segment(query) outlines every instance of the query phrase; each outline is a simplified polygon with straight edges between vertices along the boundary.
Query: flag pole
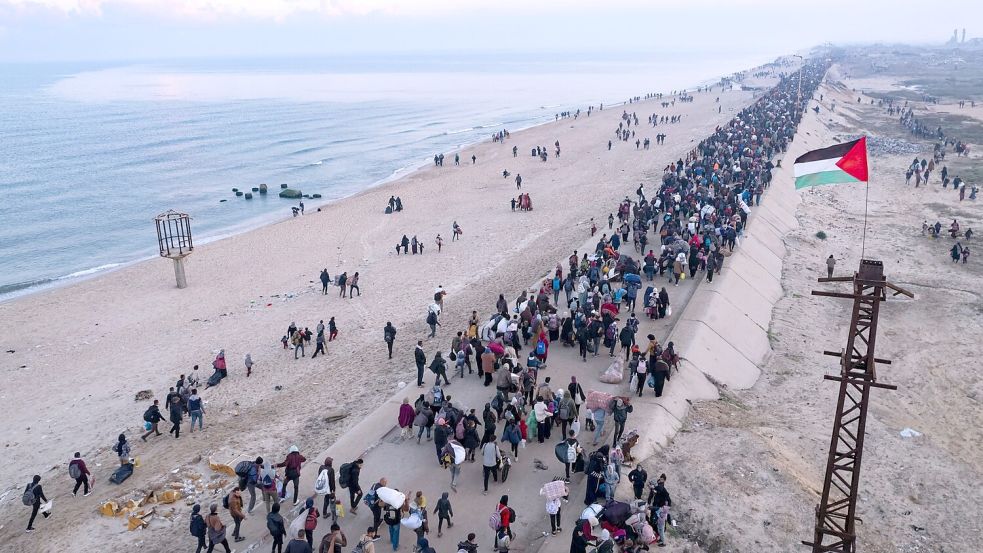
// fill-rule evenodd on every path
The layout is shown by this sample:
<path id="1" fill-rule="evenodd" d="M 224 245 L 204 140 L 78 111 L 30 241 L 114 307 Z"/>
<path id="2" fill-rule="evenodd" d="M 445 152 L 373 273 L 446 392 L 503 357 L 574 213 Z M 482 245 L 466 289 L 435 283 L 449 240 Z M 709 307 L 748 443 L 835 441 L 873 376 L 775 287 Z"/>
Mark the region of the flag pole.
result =
<path id="1" fill-rule="evenodd" d="M 869 181 L 869 173 L 868 175 L 868 179 L 865 185 L 865 203 L 864 222 L 862 238 L 862 247 L 861 260 L 864 260 L 866 235 L 867 225 L 868 211 L 869 189 L 870 184 Z M 864 142 L 865 152 L 865 159 L 869 159 L 866 141 Z"/>

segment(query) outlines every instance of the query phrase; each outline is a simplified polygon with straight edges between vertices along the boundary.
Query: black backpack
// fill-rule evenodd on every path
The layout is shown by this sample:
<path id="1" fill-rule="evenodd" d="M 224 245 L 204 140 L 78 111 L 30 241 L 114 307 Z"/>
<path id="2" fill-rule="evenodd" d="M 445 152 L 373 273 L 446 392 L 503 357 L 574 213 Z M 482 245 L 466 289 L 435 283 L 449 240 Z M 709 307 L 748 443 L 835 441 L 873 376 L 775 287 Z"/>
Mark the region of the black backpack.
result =
<path id="1" fill-rule="evenodd" d="M 147 422 L 153 423 L 154 421 L 154 416 L 153 409 L 154 408 L 150 407 L 145 412 L 143 416 L 144 421 Z"/>
<path id="2" fill-rule="evenodd" d="M 247 478 L 252 468 L 254 463 L 251 461 L 245 460 L 239 462 L 235 467 L 234 471 L 236 475 L 242 478 Z"/>
<path id="3" fill-rule="evenodd" d="M 352 464 L 350 463 L 346 463 L 341 466 L 339 470 L 339 474 L 338 485 L 342 488 L 347 488 L 349 484 L 350 475 Z"/>
<path id="4" fill-rule="evenodd" d="M 428 315 L 426 319 L 427 324 L 436 324 L 437 322 L 437 317 L 435 313 L 431 311 Z"/>
<path id="5" fill-rule="evenodd" d="M 198 514 L 191 515 L 190 524 L 190 534 L 195 537 L 204 537 L 206 534 L 206 524 L 202 516 Z"/>

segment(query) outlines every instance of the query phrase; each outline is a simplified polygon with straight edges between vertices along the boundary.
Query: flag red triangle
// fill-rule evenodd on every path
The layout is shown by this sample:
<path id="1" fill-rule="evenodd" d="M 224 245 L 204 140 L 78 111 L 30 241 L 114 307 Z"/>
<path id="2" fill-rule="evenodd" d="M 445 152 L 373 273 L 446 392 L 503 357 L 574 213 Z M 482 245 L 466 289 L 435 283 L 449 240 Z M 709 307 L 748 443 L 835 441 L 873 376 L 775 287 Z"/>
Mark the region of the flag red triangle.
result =
<path id="1" fill-rule="evenodd" d="M 862 182 L 868 182 L 868 165 L 866 143 L 866 136 L 862 136 L 856 143 L 836 164 L 842 170 Z"/>

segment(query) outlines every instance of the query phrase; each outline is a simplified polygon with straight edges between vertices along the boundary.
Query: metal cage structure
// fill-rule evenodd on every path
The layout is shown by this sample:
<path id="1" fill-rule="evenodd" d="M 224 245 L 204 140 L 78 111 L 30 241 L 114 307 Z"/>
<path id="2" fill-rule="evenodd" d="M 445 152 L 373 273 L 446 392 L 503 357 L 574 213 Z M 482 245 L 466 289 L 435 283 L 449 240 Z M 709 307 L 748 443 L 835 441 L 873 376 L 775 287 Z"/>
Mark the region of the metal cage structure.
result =
<path id="1" fill-rule="evenodd" d="M 172 210 L 158 215 L 155 219 L 160 256 L 174 260 L 175 276 L 178 288 L 185 288 L 187 284 L 184 267 L 184 258 L 191 254 L 194 248 L 189 215 Z"/>

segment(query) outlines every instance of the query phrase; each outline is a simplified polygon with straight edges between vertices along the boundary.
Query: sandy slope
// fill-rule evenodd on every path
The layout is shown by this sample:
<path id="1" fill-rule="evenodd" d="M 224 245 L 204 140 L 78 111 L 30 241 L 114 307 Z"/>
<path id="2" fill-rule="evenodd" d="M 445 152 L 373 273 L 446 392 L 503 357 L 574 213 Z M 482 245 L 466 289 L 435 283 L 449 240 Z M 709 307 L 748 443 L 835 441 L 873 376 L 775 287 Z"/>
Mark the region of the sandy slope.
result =
<path id="1" fill-rule="evenodd" d="M 914 155 L 874 155 L 865 257 L 883 260 L 888 279 L 916 293 L 916 300 L 892 299 L 882 307 L 876 354 L 895 363 L 879 369 L 880 380 L 899 386 L 898 391 L 873 391 L 861 483 L 859 549 L 866 552 L 979 551 L 983 546 L 983 490 L 983 455 L 980 451 L 983 385 L 978 374 L 981 328 L 980 261 L 952 265 L 947 252 L 954 241 L 921 236 L 921 220 L 948 222 L 955 217 L 965 226 L 980 227 L 983 206 L 941 189 L 937 172 L 930 187 L 904 187 L 904 169 Z M 783 263 L 785 296 L 774 309 L 771 327 L 773 358 L 763 369 L 763 378 L 750 390 L 730 393 L 721 401 L 696 406 L 688 427 L 657 462 L 674 466 L 669 480 L 682 530 L 707 551 L 801 551 L 800 539 L 811 540 L 815 506 L 822 483 L 837 388 L 820 376 L 837 372 L 836 359 L 821 355 L 822 349 L 842 349 L 849 321 L 849 301 L 809 296 L 810 290 L 835 288 L 814 282 L 825 271 L 824 259 L 831 253 L 838 259 L 837 273 L 850 274 L 860 261 L 864 188 L 841 186 L 805 191 L 798 215 L 801 227 L 786 238 L 790 253 Z M 874 106 L 856 107 L 856 95 L 824 89 L 826 100 L 838 97 L 837 114 L 809 115 L 799 133 L 820 133 L 833 142 L 863 131 L 905 137 L 895 124 L 888 124 Z M 907 426 L 924 433 L 920 438 L 904 439 L 898 433 Z M 824 242 L 814 236 L 821 229 L 829 235 Z M 931 143 L 922 143 L 924 156 L 931 153 Z M 881 126 L 861 122 L 884 121 Z"/>
<path id="2" fill-rule="evenodd" d="M 501 292 L 511 297 L 587 237 L 590 218 L 605 219 L 610 208 L 640 181 L 654 182 L 668 162 L 677 158 L 753 98 L 747 91 L 719 94 L 723 112 L 718 115 L 713 95 L 698 95 L 695 102 L 666 109 L 651 101 L 634 107 L 643 123 L 648 113 L 683 114 L 683 123 L 651 130 L 668 133 L 667 145 L 637 152 L 633 143 L 617 143 L 606 151 L 622 112 L 620 107 L 515 133 L 504 145 L 484 143 L 464 151 L 460 168 L 448 157 L 443 168 L 428 167 L 389 184 L 300 217 L 199 248 L 188 261 L 189 289 L 175 290 L 169 261 L 145 262 L 90 281 L 0 305 L 0 325 L 4 328 L 2 364 L 6 382 L 3 390 L 5 462 L 0 469 L 5 489 L 0 544 L 5 549 L 24 543 L 21 532 L 26 516 L 18 494 L 32 473 L 44 474 L 65 523 L 43 525 L 44 546 L 56 551 L 69 544 L 84 548 L 121 531 L 119 521 L 98 518 L 93 506 L 120 491 L 103 483 L 114 460 L 108 451 L 118 432 L 127 432 L 144 466 L 123 488 L 146 486 L 198 455 L 227 457 L 281 451 L 292 441 L 306 451 L 320 451 L 373 405 L 373 399 L 391 395 L 397 382 L 411 379 L 413 342 L 423 337 L 425 310 L 435 286 L 443 285 L 449 292 L 438 340 L 427 342 L 428 351 L 445 346 L 473 309 L 485 314 Z M 195 363 L 207 368 L 220 347 L 228 354 L 231 379 L 203 394 L 207 402 L 206 431 L 174 441 L 166 435 L 143 445 L 137 435 L 146 402 L 133 402 L 135 392 L 150 388 L 158 397 Z M 334 315 L 340 327 L 339 341 L 330 343 L 327 357 L 297 361 L 278 342 L 291 320 L 310 328 Z M 76 449 L 94 464 L 100 486 L 86 503 L 69 498 L 64 465 Z M 360 271 L 362 298 L 348 300 L 321 295 L 317 275 L 323 266 L 333 274 Z M 509 200 L 516 192 L 513 180 L 501 178 L 503 168 L 523 176 L 522 191 L 532 194 L 535 212 L 510 213 Z M 396 257 L 392 247 L 404 233 L 427 242 L 426 256 Z M 389 319 L 399 328 L 394 361 L 386 360 L 381 328 Z M 536 144 L 551 146 L 559 139 L 563 157 L 543 163 L 527 154 Z M 381 214 L 389 194 L 400 195 L 407 210 L 394 216 Z M 337 410 L 356 415 L 341 423 L 326 424 L 324 416 Z M 256 363 L 253 376 L 246 381 L 241 361 L 248 351 Z M 465 228 L 463 241 L 449 242 L 454 219 Z M 438 255 L 432 241 L 439 231 L 445 238 L 444 251 Z M 511 146 L 518 146 L 520 157 L 512 158 Z"/>

